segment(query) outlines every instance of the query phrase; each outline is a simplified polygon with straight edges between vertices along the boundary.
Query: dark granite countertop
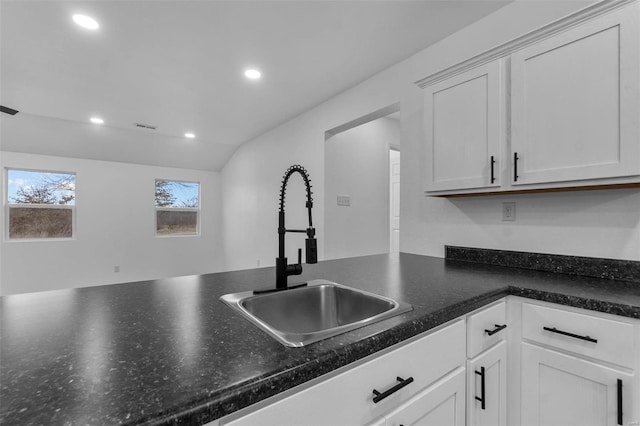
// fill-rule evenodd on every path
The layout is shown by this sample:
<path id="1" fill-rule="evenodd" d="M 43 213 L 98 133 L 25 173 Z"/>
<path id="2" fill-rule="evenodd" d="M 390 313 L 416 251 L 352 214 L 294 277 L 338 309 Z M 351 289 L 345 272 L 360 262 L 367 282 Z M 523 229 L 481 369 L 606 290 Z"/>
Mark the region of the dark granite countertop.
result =
<path id="1" fill-rule="evenodd" d="M 222 294 L 273 286 L 274 268 L 266 268 L 150 281 L 1 297 L 0 398 L 0 423 L 10 425 L 51 424 L 203 424 L 338 368 L 510 294 L 640 319 L 640 284 L 471 263 L 407 254 L 370 256 L 321 262 L 315 265 L 305 265 L 300 281 L 321 278 L 412 303 L 414 311 L 302 348 L 286 348 L 217 300 Z"/>

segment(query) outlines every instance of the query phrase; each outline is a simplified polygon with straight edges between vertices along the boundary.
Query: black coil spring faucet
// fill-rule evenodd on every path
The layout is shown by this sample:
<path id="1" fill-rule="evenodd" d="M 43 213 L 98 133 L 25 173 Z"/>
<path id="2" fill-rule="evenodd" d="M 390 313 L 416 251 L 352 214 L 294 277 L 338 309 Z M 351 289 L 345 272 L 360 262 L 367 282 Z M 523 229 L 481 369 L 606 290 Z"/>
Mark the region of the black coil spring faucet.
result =
<path id="1" fill-rule="evenodd" d="M 306 263 L 311 264 L 317 263 L 317 241 L 315 237 L 315 232 L 312 221 L 312 212 L 313 202 L 310 179 L 308 173 L 305 168 L 300 165 L 294 165 L 288 168 L 283 178 L 280 191 L 279 210 L 279 220 L 278 229 L 279 243 L 278 256 L 276 259 L 276 290 L 285 290 L 289 288 L 287 282 L 287 277 L 291 275 L 300 275 L 302 271 L 301 256 L 302 258 L 302 249 L 298 248 L 298 264 L 287 265 L 287 259 L 285 255 L 285 236 L 286 232 L 306 233 L 305 249 Z M 286 229 L 285 224 L 285 193 L 287 184 L 290 177 L 296 172 L 301 175 L 305 183 L 307 196 L 306 207 L 308 211 L 308 226 L 306 230 L 300 229 Z"/>

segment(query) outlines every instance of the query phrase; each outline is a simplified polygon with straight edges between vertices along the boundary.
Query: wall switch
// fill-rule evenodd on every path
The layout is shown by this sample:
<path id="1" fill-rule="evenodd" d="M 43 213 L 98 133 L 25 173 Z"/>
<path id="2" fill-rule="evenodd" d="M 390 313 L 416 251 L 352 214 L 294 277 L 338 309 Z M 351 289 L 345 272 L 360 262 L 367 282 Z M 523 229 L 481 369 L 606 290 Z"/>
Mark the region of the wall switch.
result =
<path id="1" fill-rule="evenodd" d="M 261 263 L 259 259 L 256 261 L 256 266 L 259 267 L 260 267 L 260 263 Z"/>
<path id="2" fill-rule="evenodd" d="M 120 267 L 121 266 L 117 265 L 115 266 L 114 267 L 114 272 L 116 273 L 120 272 Z"/>
<path id="3" fill-rule="evenodd" d="M 516 203 L 514 202 L 503 202 L 502 205 L 502 221 L 515 221 L 516 219 Z"/>
<path id="4" fill-rule="evenodd" d="M 337 198 L 337 205 L 340 206 L 350 206 L 350 196 L 348 195 L 338 195 Z"/>

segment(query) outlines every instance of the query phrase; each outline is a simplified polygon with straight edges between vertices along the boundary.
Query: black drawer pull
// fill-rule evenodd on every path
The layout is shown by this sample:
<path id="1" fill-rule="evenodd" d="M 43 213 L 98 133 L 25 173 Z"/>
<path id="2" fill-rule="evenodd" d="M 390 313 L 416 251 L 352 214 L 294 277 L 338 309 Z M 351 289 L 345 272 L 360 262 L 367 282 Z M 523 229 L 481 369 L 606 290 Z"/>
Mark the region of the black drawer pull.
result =
<path id="1" fill-rule="evenodd" d="M 491 175 L 490 182 L 492 185 L 495 181 L 494 166 L 496 161 L 495 160 L 494 156 L 493 155 L 490 157 L 490 161 Z"/>
<path id="2" fill-rule="evenodd" d="M 622 410 L 623 402 L 622 397 L 623 399 L 622 392 L 622 381 L 621 379 L 617 379 L 617 424 L 619 425 L 623 425 L 623 414 Z"/>
<path id="3" fill-rule="evenodd" d="M 374 395 L 373 402 L 377 403 L 387 397 L 406 386 L 414 381 L 413 376 L 406 379 L 402 379 L 401 377 L 397 377 L 398 383 L 391 388 L 381 393 L 375 389 L 373 391 Z"/>
<path id="4" fill-rule="evenodd" d="M 508 327 L 507 326 L 506 324 L 501 325 L 497 324 L 493 324 L 496 328 L 492 330 L 485 329 L 484 332 L 490 336 L 491 336 L 496 333 Z"/>
<path id="5" fill-rule="evenodd" d="M 481 402 L 481 410 L 485 410 L 486 401 L 485 400 L 485 367 L 481 367 L 481 370 L 479 371 L 476 370 L 475 373 L 476 374 L 481 376 L 481 397 L 476 396 L 475 399 Z"/>
<path id="6" fill-rule="evenodd" d="M 562 331 L 555 328 L 543 327 L 544 330 L 563 335 L 595 343 L 599 340 L 589 337 L 591 336 L 584 336 L 575 334 L 568 332 Z"/>
<path id="7" fill-rule="evenodd" d="M 517 182 L 518 180 L 518 162 L 519 158 L 516 151 L 515 153 L 514 151 L 514 157 L 513 161 L 514 165 L 514 182 Z"/>

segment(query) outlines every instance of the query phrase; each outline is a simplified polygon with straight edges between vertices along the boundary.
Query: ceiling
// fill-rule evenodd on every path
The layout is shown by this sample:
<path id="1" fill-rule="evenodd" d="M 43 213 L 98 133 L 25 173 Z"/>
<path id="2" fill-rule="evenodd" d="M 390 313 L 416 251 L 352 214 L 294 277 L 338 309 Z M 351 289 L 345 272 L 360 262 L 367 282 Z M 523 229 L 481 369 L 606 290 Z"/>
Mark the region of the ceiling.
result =
<path id="1" fill-rule="evenodd" d="M 510 0 L 382 1 L 81 1 L 0 1 L 0 104 L 21 111 L 15 117 L 0 113 L 0 142 L 2 150 L 219 171 L 239 145 L 286 121 L 504 6 Z M 95 32 L 76 26 L 70 18 L 75 12 L 90 15 L 101 24 Z M 242 73 L 247 67 L 258 67 L 264 76 L 258 81 L 248 81 Z M 90 116 L 99 116 L 106 121 L 100 126 L 89 122 Z M 134 122 L 157 126 L 157 130 L 139 129 Z M 187 131 L 195 133 L 195 140 L 183 137 Z"/>

